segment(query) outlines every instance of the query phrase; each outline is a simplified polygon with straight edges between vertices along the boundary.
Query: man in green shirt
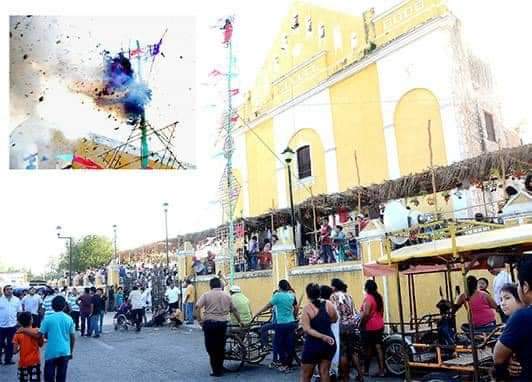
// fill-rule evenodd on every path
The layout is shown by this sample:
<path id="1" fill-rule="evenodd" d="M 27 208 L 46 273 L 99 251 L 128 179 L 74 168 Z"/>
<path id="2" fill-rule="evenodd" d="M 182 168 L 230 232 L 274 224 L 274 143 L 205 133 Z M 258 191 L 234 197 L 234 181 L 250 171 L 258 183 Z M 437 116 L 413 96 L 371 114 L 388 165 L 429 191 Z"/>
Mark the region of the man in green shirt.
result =
<path id="1" fill-rule="evenodd" d="M 230 293 L 232 302 L 239 314 L 242 324 L 249 324 L 252 320 L 252 313 L 249 299 L 241 292 L 241 288 L 237 285 L 233 285 L 230 289 Z M 231 314 L 231 324 L 238 325 L 237 321 L 233 314 Z"/>

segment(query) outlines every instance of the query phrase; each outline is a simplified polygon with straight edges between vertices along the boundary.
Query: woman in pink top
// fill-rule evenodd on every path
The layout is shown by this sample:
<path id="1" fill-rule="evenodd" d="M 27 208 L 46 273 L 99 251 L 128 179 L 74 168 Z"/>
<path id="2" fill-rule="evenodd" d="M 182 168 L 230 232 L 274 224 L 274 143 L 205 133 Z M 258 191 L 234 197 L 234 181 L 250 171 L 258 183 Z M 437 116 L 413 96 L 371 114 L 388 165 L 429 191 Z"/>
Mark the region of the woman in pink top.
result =
<path id="1" fill-rule="evenodd" d="M 377 284 L 372 280 L 367 280 L 365 284 L 365 290 L 366 294 L 362 305 L 361 320 L 361 332 L 363 348 L 366 354 L 365 367 L 368 371 L 372 356 L 375 347 L 378 359 L 379 371 L 377 376 L 385 376 L 384 365 L 383 340 L 384 323 L 383 316 L 383 301 L 382 297 L 377 290 Z"/>
<path id="2" fill-rule="evenodd" d="M 478 279 L 474 276 L 467 276 L 467 295 L 464 293 L 459 296 L 455 304 L 454 311 L 458 310 L 469 298 L 469 304 L 471 311 L 473 328 L 476 330 L 489 330 L 494 329 L 496 322 L 496 310 L 497 306 L 494 300 L 489 294 L 478 289 Z"/>

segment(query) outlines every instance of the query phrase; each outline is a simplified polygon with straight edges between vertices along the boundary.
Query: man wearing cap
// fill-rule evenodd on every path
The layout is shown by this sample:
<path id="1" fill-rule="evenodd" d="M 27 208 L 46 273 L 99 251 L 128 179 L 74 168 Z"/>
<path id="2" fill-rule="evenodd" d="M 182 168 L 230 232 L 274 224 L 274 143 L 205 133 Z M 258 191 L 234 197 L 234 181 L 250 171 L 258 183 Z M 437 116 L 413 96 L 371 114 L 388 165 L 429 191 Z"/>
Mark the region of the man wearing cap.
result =
<path id="1" fill-rule="evenodd" d="M 249 299 L 241 292 L 241 288 L 237 285 L 233 285 L 229 290 L 231 297 L 232 302 L 239 314 L 241 322 L 245 325 L 251 322 L 253 317 L 252 313 Z M 235 314 L 231 314 L 231 325 L 237 325 L 238 323 L 234 315 Z"/>

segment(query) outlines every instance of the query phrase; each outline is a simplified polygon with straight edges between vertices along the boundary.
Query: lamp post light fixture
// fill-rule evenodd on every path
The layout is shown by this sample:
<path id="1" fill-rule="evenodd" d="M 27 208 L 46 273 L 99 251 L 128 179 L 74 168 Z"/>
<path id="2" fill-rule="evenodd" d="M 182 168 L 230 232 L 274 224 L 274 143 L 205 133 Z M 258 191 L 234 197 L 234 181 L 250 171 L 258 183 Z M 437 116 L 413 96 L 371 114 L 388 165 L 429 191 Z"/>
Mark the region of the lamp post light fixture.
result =
<path id="1" fill-rule="evenodd" d="M 293 237 L 293 243 L 295 249 L 296 247 L 296 223 L 294 207 L 293 196 L 292 177 L 291 168 L 291 164 L 295 156 L 295 152 L 289 147 L 288 147 L 281 153 L 285 162 L 287 170 L 289 186 L 290 207 L 291 211 L 291 221 Z"/>
<path id="2" fill-rule="evenodd" d="M 163 206 L 165 217 L 165 223 L 166 243 L 166 264 L 168 271 L 169 269 L 169 251 L 168 232 L 168 221 L 167 217 L 168 207 L 168 203 L 164 201 Z"/>
<path id="3" fill-rule="evenodd" d="M 69 286 L 72 287 L 72 240 L 72 236 L 62 236 L 61 233 L 62 229 L 61 225 L 56 227 L 57 233 L 57 237 L 60 239 L 68 239 L 69 241 Z"/>

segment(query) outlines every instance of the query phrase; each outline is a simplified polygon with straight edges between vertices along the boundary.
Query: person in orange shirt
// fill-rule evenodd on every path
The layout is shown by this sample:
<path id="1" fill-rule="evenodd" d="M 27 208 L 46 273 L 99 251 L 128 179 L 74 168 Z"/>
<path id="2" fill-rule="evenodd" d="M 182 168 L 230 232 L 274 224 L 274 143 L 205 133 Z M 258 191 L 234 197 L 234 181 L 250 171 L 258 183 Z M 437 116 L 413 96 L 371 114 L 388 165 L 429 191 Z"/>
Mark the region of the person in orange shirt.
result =
<path id="1" fill-rule="evenodd" d="M 34 338 L 24 333 L 23 334 L 19 328 L 13 339 L 15 353 L 20 351 L 19 360 L 19 365 L 18 374 L 20 382 L 41 381 L 40 354 L 40 350 L 39 348 L 43 346 L 43 341 L 42 337 L 39 339 Z M 32 328 L 32 317 L 31 312 L 21 312 L 17 319 L 22 328 L 33 331 L 38 335 L 38 328 Z"/>

